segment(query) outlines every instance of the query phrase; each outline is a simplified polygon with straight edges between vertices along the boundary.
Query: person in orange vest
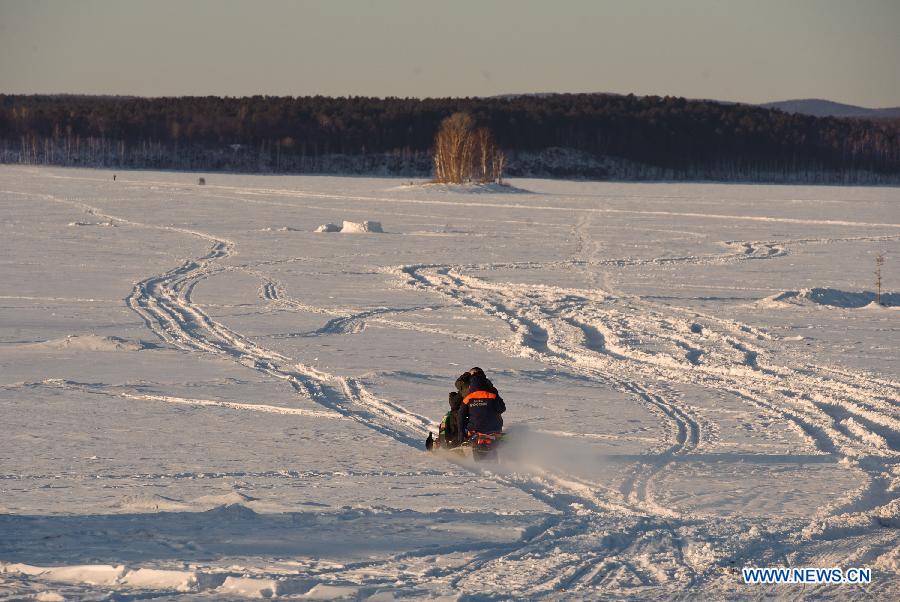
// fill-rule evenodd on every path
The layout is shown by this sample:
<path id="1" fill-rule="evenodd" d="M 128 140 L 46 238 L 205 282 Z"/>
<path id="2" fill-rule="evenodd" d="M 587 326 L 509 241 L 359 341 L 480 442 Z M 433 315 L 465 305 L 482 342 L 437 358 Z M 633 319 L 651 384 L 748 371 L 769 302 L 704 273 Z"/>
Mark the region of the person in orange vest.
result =
<path id="1" fill-rule="evenodd" d="M 458 413 L 458 430 L 461 442 L 467 439 L 474 439 L 476 444 L 475 450 L 489 448 L 503 428 L 503 420 L 501 415 L 505 412 L 506 406 L 498 391 L 487 377 L 481 368 L 475 367 L 459 377 L 456 382 L 456 386 L 463 398 L 462 405 Z M 475 453 L 474 456 L 477 460 L 481 454 Z"/>

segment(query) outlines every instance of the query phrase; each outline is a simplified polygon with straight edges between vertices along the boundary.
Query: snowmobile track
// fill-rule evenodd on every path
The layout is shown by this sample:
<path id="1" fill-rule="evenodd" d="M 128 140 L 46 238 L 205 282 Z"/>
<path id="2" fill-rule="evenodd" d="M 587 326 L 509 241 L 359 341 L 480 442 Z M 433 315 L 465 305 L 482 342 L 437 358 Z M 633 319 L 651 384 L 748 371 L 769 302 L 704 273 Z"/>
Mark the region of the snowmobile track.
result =
<path id="1" fill-rule="evenodd" d="M 765 345 L 776 338 L 740 323 L 596 290 L 489 283 L 471 273 L 505 267 L 547 267 L 543 264 L 487 264 L 473 266 L 404 266 L 390 270 L 409 288 L 440 295 L 479 314 L 495 317 L 509 324 L 513 337 L 504 341 L 480 341 L 505 354 L 526 356 L 624 390 L 668 422 L 672 435 L 667 448 L 636 464 L 620 488 L 621 498 L 605 496 L 596 485 L 568 475 L 498 474 L 494 478 L 545 502 L 558 513 L 514 545 L 486 549 L 460 571 L 455 584 L 479 580 L 491 566 L 548 554 L 559 546 L 580 552 L 547 568 L 558 578 L 539 586 L 540 579 L 510 586 L 507 591 L 520 595 L 552 593 L 556 586 L 574 590 L 636 579 L 647 586 L 669 580 L 691 583 L 697 576 L 682 552 L 681 528 L 691 520 L 662 506 L 653 496 L 653 486 L 673 459 L 703 448 L 707 431 L 703 415 L 673 394 L 671 383 L 699 385 L 730 393 L 796 426 L 818 452 L 856 463 L 870 477 L 867 487 L 825 511 L 824 520 L 847 515 L 868 515 L 897 501 L 890 473 L 900 458 L 897 383 L 860 373 L 812 365 L 780 366 Z M 80 202 L 40 195 L 118 224 L 181 233 L 209 243 L 208 252 L 165 273 L 139 281 L 125 301 L 165 343 L 188 352 L 215 354 L 287 383 L 302 396 L 397 441 L 417 448 L 432 421 L 371 394 L 361 381 L 325 373 L 266 348 L 209 317 L 191 298 L 195 286 L 236 255 L 234 243 L 193 229 L 147 224 L 112 216 Z M 374 313 L 329 310 L 308 306 L 288 297 L 277 282 L 265 279 L 259 295 L 275 306 L 332 316 L 323 333 L 352 333 L 368 320 L 403 328 Z M 744 261 L 785 256 L 786 248 L 775 243 L 732 241 L 727 254 L 635 260 L 656 263 Z M 662 545 L 672 561 L 664 570 L 642 563 L 646 547 Z M 561 266 L 621 265 L 589 258 L 556 263 Z M 797 220 L 695 214 L 708 219 L 754 219 L 794 224 Z M 803 220 L 830 225 L 896 227 L 889 224 Z M 649 351 L 642 343 L 649 338 L 659 341 L 663 352 Z M 286 191 L 235 189 L 254 194 L 280 194 Z M 521 205 L 526 209 L 551 210 L 555 208 Z M 447 333 L 408 325 L 415 330 Z M 371 198 L 331 195 L 343 199 Z"/>

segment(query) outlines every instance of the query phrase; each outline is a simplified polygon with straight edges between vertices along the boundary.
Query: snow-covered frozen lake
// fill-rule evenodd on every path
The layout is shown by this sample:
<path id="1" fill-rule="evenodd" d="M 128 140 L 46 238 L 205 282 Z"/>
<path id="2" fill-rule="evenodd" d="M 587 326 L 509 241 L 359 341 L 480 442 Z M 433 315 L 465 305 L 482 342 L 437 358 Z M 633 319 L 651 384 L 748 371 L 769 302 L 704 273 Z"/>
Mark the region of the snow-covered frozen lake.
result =
<path id="1" fill-rule="evenodd" d="M 397 179 L 210 175 L 201 187 L 194 173 L 102 171 L 2 166 L 0 184 L 0 598 L 91 599 L 352 598 L 705 598 L 786 596 L 844 599 L 900 599 L 900 189 L 677 184 L 637 184 L 516 180 L 511 190 L 411 186 Z M 499 467 L 483 468 L 420 450 L 426 434 L 442 416 L 455 377 L 475 364 L 484 368 L 506 400 L 514 444 Z M 871 585 L 812 586 L 744 586 L 737 569 L 746 566 L 872 567 Z M 315 233 L 318 225 L 380 220 L 384 233 Z M 875 255 L 885 253 L 883 306 L 873 305 Z"/>

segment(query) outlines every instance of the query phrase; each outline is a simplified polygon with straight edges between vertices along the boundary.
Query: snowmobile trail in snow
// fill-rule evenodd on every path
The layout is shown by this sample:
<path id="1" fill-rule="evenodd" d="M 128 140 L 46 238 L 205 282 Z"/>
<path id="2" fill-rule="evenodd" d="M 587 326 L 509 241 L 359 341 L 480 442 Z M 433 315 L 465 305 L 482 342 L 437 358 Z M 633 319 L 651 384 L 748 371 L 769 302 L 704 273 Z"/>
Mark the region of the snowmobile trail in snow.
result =
<path id="1" fill-rule="evenodd" d="M 899 496 L 891 490 L 899 467 L 897 387 L 892 382 L 874 381 L 846 370 L 835 380 L 833 370 L 807 366 L 791 367 L 769 364 L 769 354 L 757 342 L 767 337 L 746 326 L 725 321 L 658 313 L 651 305 L 636 299 L 612 298 L 601 293 L 487 282 L 462 274 L 462 268 L 407 266 L 397 270 L 407 286 L 440 293 L 465 306 L 508 322 L 515 336 L 497 346 L 507 352 L 539 357 L 543 361 L 594 377 L 599 382 L 613 382 L 656 406 L 675 425 L 675 441 L 669 450 L 637 466 L 621 487 L 624 498 L 651 512 L 664 516 L 672 514 L 653 500 L 652 485 L 674 456 L 689 453 L 702 446 L 702 423 L 680 405 L 633 382 L 638 375 L 643 382 L 688 383 L 711 387 L 737 396 L 794 425 L 818 452 L 852 464 L 867 475 L 868 484 L 845 500 L 821 509 L 818 519 L 804 528 L 798 537 L 826 536 L 838 524 L 870 525 L 877 530 L 880 516 L 890 516 Z M 645 353 L 637 342 L 650 338 L 671 343 L 669 353 Z M 489 271 L 491 266 L 478 266 L 478 271 Z M 691 336 L 702 333 L 702 342 Z"/>
<path id="2" fill-rule="evenodd" d="M 898 392 L 897 384 L 844 370 L 834 379 L 834 369 L 809 365 L 792 368 L 768 364 L 768 353 L 757 343 L 775 338 L 743 324 L 669 307 L 665 316 L 645 301 L 592 292 L 491 282 L 464 275 L 468 271 L 490 274 L 491 270 L 508 266 L 487 264 L 467 266 L 407 265 L 395 270 L 405 286 L 438 293 L 472 310 L 507 321 L 515 337 L 495 346 L 508 353 L 534 356 L 609 383 L 611 375 L 619 375 L 618 386 L 637 394 L 660 409 L 673 423 L 677 433 L 672 447 L 648 462 L 639 464 L 620 487 L 624 498 L 660 515 L 672 514 L 655 503 L 647 492 L 673 456 L 691 452 L 701 445 L 702 424 L 678 406 L 634 383 L 634 376 L 641 376 L 643 382 L 693 383 L 731 393 L 795 425 L 819 452 L 855 462 L 868 476 L 868 485 L 851 496 L 851 501 L 823 508 L 820 515 L 826 524 L 857 518 L 864 524 L 872 517 L 891 512 L 898 496 L 889 490 L 897 472 Z M 721 260 L 770 259 L 786 255 L 782 246 L 772 247 L 759 256 L 754 243 L 735 243 L 744 250 Z M 669 354 L 641 352 L 638 342 L 650 338 L 671 342 Z M 582 253 L 587 245 L 580 234 L 582 220 L 576 228 L 576 254 Z M 894 236 L 877 237 L 849 237 L 845 240 L 893 240 Z M 802 530 L 805 538 L 822 530 L 810 524 Z M 826 242 L 815 238 L 795 242 L 805 244 Z M 576 257 L 572 265 L 592 263 L 590 257 L 579 263 Z M 581 333 L 566 332 L 567 327 L 581 329 Z"/>
<path id="3" fill-rule="evenodd" d="M 120 362 L 160 362 L 161 370 L 79 374 L 78 365 L 115 361 L 116 354 L 83 357 L 61 349 L 56 367 L 37 372 L 22 367 L 0 391 L 13 407 L 67 411 L 77 403 L 101 417 L 99 408 L 199 427 L 204 435 L 255 424 L 256 446 L 271 452 L 281 444 L 345 457 L 302 457 L 311 470 L 292 470 L 294 453 L 263 466 L 258 455 L 207 468 L 190 454 L 180 465 L 86 457 L 56 464 L 42 457 L 22 470 L 5 470 L 0 482 L 14 484 L 4 505 L 97 481 L 104 501 L 132 488 L 141 494 L 114 512 L 200 499 L 175 490 L 234 489 L 208 504 L 245 499 L 235 494 L 311 504 L 294 518 L 334 514 L 340 522 L 357 516 L 340 487 L 362 491 L 376 531 L 404 518 L 402 508 L 425 507 L 433 536 L 344 562 L 307 559 L 300 553 L 225 560 L 197 569 L 204 583 L 185 595 L 226 595 L 223 570 L 238 590 L 303 595 L 298 574 L 334 587 L 353 586 L 360 600 L 377 591 L 430 597 L 453 590 L 493 598 L 677 597 L 687 591 L 714 598 L 746 595 L 730 568 L 744 564 L 871 563 L 890 577 L 900 508 L 900 384 L 885 363 L 869 371 L 847 367 L 835 352 L 820 358 L 795 331 L 753 316 L 768 309 L 752 293 L 680 299 L 649 280 L 687 277 L 685 285 L 735 291 L 788 291 L 774 279 L 758 283 L 734 280 L 842 250 L 859 254 L 897 242 L 897 220 L 870 210 L 780 211 L 770 203 L 751 216 L 712 201 L 615 205 L 615 195 L 428 196 L 433 192 L 378 192 L 387 184 L 306 179 L 285 189 L 226 175 L 204 188 L 166 181 L 183 175 L 141 174 L 111 182 L 62 172 L 42 194 L 12 191 L 16 199 L 51 202 L 62 233 L 59 249 L 84 249 L 92 259 L 103 242 L 129 245 L 133 265 L 98 297 L 124 296 L 119 318 L 86 287 L 29 286 L 5 291 L 4 302 L 28 319 L 70 302 L 99 316 L 105 332 L 137 341 L 144 326 L 162 341 Z M 360 441 L 404 455 L 419 449 L 426 433 L 435 429 L 426 401 L 444 390 L 443 373 L 461 370 L 474 351 L 513 403 L 516 420 L 545 427 L 522 431 L 586 464 L 536 455 L 491 466 L 421 455 L 400 471 L 356 449 Z M 344 218 L 344 214 L 385 220 L 391 233 L 371 238 L 312 234 L 309 225 Z M 468 501 L 441 498 L 452 490 L 433 483 L 456 478 L 474 502 L 509 496 L 516 504 L 467 520 Z M 461 210 L 485 213 L 480 236 L 451 226 Z M 46 328 L 14 340 L 58 340 L 52 328 L 69 316 L 62 311 Z M 841 491 L 809 493 L 820 475 L 839 475 Z M 491 523 L 507 521 L 519 531 L 496 540 L 484 535 Z M 349 445 L 305 443 L 311 437 L 334 438 L 339 428 L 354 435 Z M 173 560 L 192 545 L 189 535 L 164 541 Z M 159 376 L 180 357 L 198 376 Z M 893 333 L 889 313 L 866 310 L 883 333 Z M 57 350 L 23 349 L 19 367 Z M 547 425 L 539 422 L 556 398 L 563 413 Z M 176 595 L 161 586 L 134 594 L 143 597 Z M 221 516 L 241 523 L 256 506 Z M 418 355 L 446 347 L 447 354 L 418 363 Z M 824 309 L 832 325 L 851 311 Z M 889 582 L 868 589 L 873 596 L 893 589 Z M 805 321 L 779 309 L 786 325 Z M 850 291 L 849 284 L 817 281 L 823 286 Z M 540 183 L 548 189 L 598 186 Z M 74 597 L 97 589 L 73 584 Z M 37 299 L 44 309 L 18 309 Z M 143 254 L 141 240 L 159 240 Z"/>
<path id="4" fill-rule="evenodd" d="M 634 476 L 621 486 L 624 499 L 658 512 L 662 510 L 648 496 L 653 481 L 672 457 L 696 449 L 701 443 L 701 425 L 688 411 L 633 380 L 635 363 L 646 377 L 649 368 L 657 381 L 698 383 L 734 393 L 795 423 L 825 454 L 876 442 L 875 449 L 855 450 L 848 455 L 873 452 L 894 455 L 898 452 L 889 446 L 900 434 L 895 410 L 889 401 L 898 388 L 880 385 L 873 390 L 872 383 L 853 375 L 838 385 L 812 374 L 782 397 L 789 409 L 779 409 L 762 390 L 789 374 L 799 380 L 802 375 L 797 370 L 761 368 L 756 340 L 762 335 L 746 326 L 719 321 L 701 328 L 702 344 L 698 345 L 693 320 L 689 326 L 655 310 L 651 304 L 632 299 L 618 300 L 624 306 L 616 312 L 599 310 L 610 300 L 606 293 L 523 286 L 510 283 L 489 284 L 463 274 L 461 267 L 423 271 L 422 279 L 413 267 L 401 269 L 405 274 L 463 304 L 509 322 L 519 340 L 511 345 L 500 344 L 506 352 L 536 356 L 540 361 L 606 381 L 631 392 L 672 422 L 675 435 L 672 446 L 649 464 L 635 469 Z M 433 423 L 420 416 L 405 416 L 405 411 L 366 393 L 361 383 L 327 374 L 304 364 L 293 364 L 288 358 L 265 349 L 212 320 L 192 304 L 190 293 L 197 281 L 208 276 L 214 263 L 234 255 L 234 243 L 192 229 L 150 226 L 194 236 L 213 244 L 208 254 L 137 284 L 128 302 L 164 341 L 179 347 L 229 355 L 243 364 L 289 382 L 299 393 L 413 446 Z M 650 259 L 649 263 L 728 261 L 783 257 L 783 247 L 757 243 L 733 242 L 735 250 L 718 256 Z M 631 342 L 647 335 L 672 343 L 672 355 L 649 356 Z M 407 435 L 396 432 L 393 422 L 375 419 L 369 410 L 362 415 L 353 410 L 354 406 L 383 411 L 413 431 Z M 264 284 L 265 296 L 307 311 L 308 306 L 278 295 L 276 282 Z M 72 204 L 97 217 L 136 226 L 147 227 L 76 202 Z M 379 313 L 376 309 L 360 316 L 339 316 L 329 323 L 332 331 Z M 749 377 L 766 381 L 759 389 L 748 389 L 739 382 Z M 839 407 L 840 416 L 825 412 L 826 407 Z M 480 271 L 496 269 L 496 265 L 473 266 Z M 727 373 L 738 369 L 742 378 L 729 378 Z M 884 482 L 883 475 L 872 475 L 872 483 Z M 832 396 L 811 393 L 820 390 L 832 391 Z M 614 260 L 606 265 L 620 265 L 623 260 Z M 591 349 L 600 340 L 604 348 Z M 684 372 L 686 360 L 693 372 Z M 698 372 L 702 377 L 684 379 Z M 852 395 L 864 406 L 849 400 Z"/>
<path id="5" fill-rule="evenodd" d="M 84 204 L 50 198 L 56 201 L 68 203 L 92 214 L 134 227 L 169 230 L 197 237 L 212 244 L 209 252 L 196 259 L 188 260 L 179 266 L 159 276 L 153 276 L 136 283 L 126 302 L 164 342 L 185 351 L 209 353 L 227 357 L 249 368 L 288 382 L 302 396 L 409 446 L 418 448 L 425 433 L 435 426 L 432 422 L 393 403 L 373 396 L 358 380 L 328 374 L 264 348 L 215 321 L 193 304 L 190 295 L 195 282 L 208 276 L 214 262 L 232 257 L 235 253 L 234 243 L 205 233 L 185 229 L 151 225 L 123 219 Z M 567 515 L 572 515 L 572 504 L 593 509 L 593 513 L 622 507 L 618 504 L 599 499 L 582 484 L 552 475 L 537 477 L 516 474 L 496 475 L 498 481 L 527 492 Z M 468 571 L 474 573 L 489 560 L 482 558 Z M 268 295 L 278 288 L 265 286 Z M 583 535 L 584 525 L 576 531 Z"/>
<path id="6" fill-rule="evenodd" d="M 164 342 L 183 351 L 208 353 L 230 358 L 244 366 L 286 382 L 303 397 L 362 424 L 397 441 L 418 449 L 426 432 L 434 427 L 434 423 L 395 404 L 372 395 L 359 380 L 332 375 L 265 348 L 212 319 L 192 301 L 191 294 L 197 282 L 216 272 L 220 264 L 236 255 L 234 242 L 196 230 L 148 224 L 120 218 L 83 203 L 54 198 L 47 199 L 69 204 L 98 217 L 128 226 L 172 231 L 191 236 L 212 244 L 207 254 L 186 261 L 165 273 L 136 283 L 126 302 Z M 653 464 L 646 479 L 636 479 L 635 494 L 630 500 L 622 500 L 599 494 L 595 485 L 569 475 L 516 473 L 501 472 L 493 475 L 497 481 L 528 493 L 555 509 L 561 516 L 550 520 L 546 529 L 557 528 L 563 531 L 570 545 L 582 545 L 603 537 L 610 528 L 626 540 L 642 540 L 648 536 L 645 521 L 636 514 L 648 511 L 669 519 L 673 513 L 654 505 L 648 494 L 649 475 L 657 473 L 666 462 L 662 460 Z M 525 549 L 535 551 L 555 549 L 561 541 L 540 534 L 507 549 L 488 549 L 461 572 L 456 581 L 464 581 L 496 564 L 510 561 L 526 554 Z M 683 411 L 673 409 L 640 385 L 629 383 L 633 392 L 674 422 L 676 435 L 669 455 L 679 453 L 699 441 L 699 427 L 682 419 Z M 262 295 L 272 301 L 304 311 L 310 307 L 289 298 L 275 281 L 265 281 L 262 287 Z M 638 570 L 629 565 L 616 569 L 631 574 Z M 538 325 L 533 336 L 547 338 Z M 684 569 L 672 568 L 675 575 Z M 520 593 L 534 592 L 528 587 Z M 587 511 L 594 519 L 582 516 Z"/>
<path id="7" fill-rule="evenodd" d="M 209 277 L 214 262 L 232 257 L 235 252 L 233 243 L 196 230 L 136 222 L 108 214 L 81 202 L 41 195 L 44 199 L 74 206 L 90 214 L 134 227 L 178 232 L 212 243 L 209 252 L 196 259 L 187 260 L 179 266 L 161 275 L 153 276 L 137 283 L 125 302 L 163 342 L 185 351 L 199 351 L 228 357 L 247 367 L 287 382 L 296 392 L 310 400 L 386 434 L 410 446 L 418 447 L 420 438 L 433 424 L 430 420 L 407 412 L 402 414 L 401 424 L 419 430 L 410 433 L 399 430 L 388 420 L 377 417 L 373 412 L 389 408 L 390 404 L 368 395 L 363 386 L 354 380 L 331 375 L 267 349 L 236 333 L 212 319 L 192 302 L 190 294 L 196 281 Z"/>

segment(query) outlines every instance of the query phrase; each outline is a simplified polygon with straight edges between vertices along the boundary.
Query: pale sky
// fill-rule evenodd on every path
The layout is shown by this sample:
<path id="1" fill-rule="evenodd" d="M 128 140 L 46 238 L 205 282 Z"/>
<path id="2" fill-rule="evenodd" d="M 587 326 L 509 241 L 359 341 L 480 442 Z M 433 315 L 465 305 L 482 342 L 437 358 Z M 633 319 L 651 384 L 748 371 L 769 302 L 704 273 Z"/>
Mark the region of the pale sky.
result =
<path id="1" fill-rule="evenodd" d="M 441 0 L 315 1 L 263 0 L 0 0 L 0 93 L 74 93 L 161 96 L 195 95 L 476 96 L 530 92 L 603 92 L 670 95 L 750 102 L 816 97 L 871 107 L 900 106 L 900 0 L 621 0 Z"/>

